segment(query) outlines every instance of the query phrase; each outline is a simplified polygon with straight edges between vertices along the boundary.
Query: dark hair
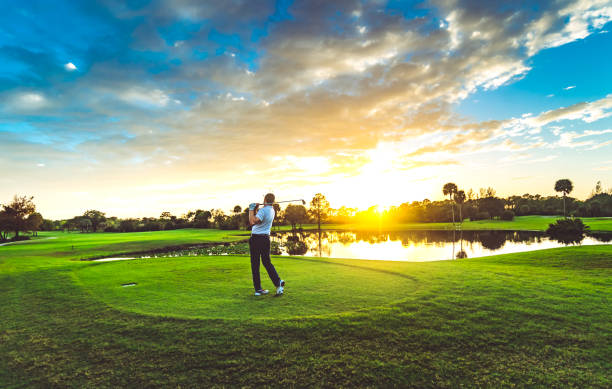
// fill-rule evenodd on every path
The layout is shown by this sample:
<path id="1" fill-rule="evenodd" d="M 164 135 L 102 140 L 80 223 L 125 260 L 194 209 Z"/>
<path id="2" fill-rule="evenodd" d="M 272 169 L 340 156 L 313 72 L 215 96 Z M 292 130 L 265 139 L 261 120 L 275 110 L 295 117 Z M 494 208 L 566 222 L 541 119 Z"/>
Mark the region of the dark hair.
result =
<path id="1" fill-rule="evenodd" d="M 266 204 L 270 204 L 274 203 L 275 199 L 275 198 L 274 194 L 270 193 L 269 193 L 264 196 L 264 201 Z"/>

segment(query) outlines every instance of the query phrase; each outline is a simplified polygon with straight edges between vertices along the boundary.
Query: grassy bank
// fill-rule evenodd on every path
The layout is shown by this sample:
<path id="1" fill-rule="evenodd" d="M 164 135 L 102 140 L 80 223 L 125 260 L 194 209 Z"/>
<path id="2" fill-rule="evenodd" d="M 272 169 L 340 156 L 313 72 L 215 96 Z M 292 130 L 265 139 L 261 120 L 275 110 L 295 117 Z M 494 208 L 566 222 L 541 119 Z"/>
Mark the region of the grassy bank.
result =
<path id="1" fill-rule="evenodd" d="M 550 223 L 554 222 L 561 217 L 551 216 L 516 216 L 513 221 L 493 220 L 465 221 L 460 225 L 456 222 L 456 228 L 460 228 L 464 230 L 522 230 L 545 231 Z M 453 228 L 452 223 L 411 223 L 389 224 L 380 224 L 372 223 L 370 224 L 323 224 L 322 228 L 333 230 L 381 230 L 390 231 L 413 230 L 444 230 Z M 594 232 L 607 232 L 612 231 L 612 218 L 605 218 L 582 218 L 583 222 Z M 318 226 L 311 224 L 304 224 L 303 229 L 316 229 Z M 289 230 L 291 226 L 283 226 L 280 228 Z"/>
<path id="2" fill-rule="evenodd" d="M 78 261 L 82 257 L 181 244 L 242 239 L 237 234 L 211 230 L 184 230 L 149 233 L 117 234 L 48 234 L 38 241 L 0 247 L 0 387 L 136 387 L 285 386 L 359 386 L 450 387 L 469 386 L 610 387 L 612 315 L 612 246 L 573 247 L 476 259 L 418 263 L 275 257 L 275 265 L 288 284 L 285 297 L 252 297 L 248 257 L 239 256 L 167 258 L 101 263 Z M 264 287 L 272 287 L 264 275 Z M 121 287 L 132 281 L 136 286 Z"/>

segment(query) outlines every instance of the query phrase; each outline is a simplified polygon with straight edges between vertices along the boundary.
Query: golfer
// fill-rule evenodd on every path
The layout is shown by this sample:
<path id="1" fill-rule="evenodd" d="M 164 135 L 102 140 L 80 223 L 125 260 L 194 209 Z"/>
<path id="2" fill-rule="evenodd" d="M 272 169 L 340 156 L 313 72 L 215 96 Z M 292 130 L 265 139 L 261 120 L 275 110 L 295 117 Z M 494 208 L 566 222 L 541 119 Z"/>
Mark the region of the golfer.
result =
<path id="1" fill-rule="evenodd" d="M 249 205 L 249 222 L 252 227 L 252 234 L 249 241 L 252 275 L 255 292 L 255 296 L 269 294 L 268 290 L 262 289 L 260 277 L 260 259 L 266 269 L 269 276 L 276 288 L 276 295 L 283 295 L 285 282 L 281 280 L 275 268 L 271 262 L 270 255 L 270 234 L 272 225 L 275 215 L 275 211 L 273 205 L 275 198 L 274 194 L 269 193 L 265 195 L 263 207 L 257 210 L 258 206 L 255 202 Z"/>

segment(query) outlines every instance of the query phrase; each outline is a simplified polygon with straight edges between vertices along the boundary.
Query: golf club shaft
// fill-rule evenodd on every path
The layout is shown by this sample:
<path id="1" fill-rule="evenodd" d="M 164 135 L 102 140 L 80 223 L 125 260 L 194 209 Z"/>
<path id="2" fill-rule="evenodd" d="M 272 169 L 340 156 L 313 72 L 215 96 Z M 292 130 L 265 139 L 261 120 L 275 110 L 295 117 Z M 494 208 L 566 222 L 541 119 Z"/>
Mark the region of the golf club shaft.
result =
<path id="1" fill-rule="evenodd" d="M 270 205 L 282 203 L 293 202 L 302 202 L 302 204 L 305 204 L 305 201 L 302 199 L 295 199 L 297 200 L 292 200 L 280 201 L 272 203 L 256 203 L 259 205 Z"/>

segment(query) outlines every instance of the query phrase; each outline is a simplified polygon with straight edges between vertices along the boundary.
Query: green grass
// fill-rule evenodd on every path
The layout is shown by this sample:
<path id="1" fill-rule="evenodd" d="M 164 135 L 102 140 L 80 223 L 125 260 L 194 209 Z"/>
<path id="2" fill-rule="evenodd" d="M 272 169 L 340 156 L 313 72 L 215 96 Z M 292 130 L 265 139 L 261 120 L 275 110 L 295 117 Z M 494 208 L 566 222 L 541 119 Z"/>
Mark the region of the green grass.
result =
<path id="1" fill-rule="evenodd" d="M 550 223 L 554 222 L 561 217 L 553 216 L 522 216 L 515 217 L 513 221 L 494 220 L 464 221 L 461 225 L 462 230 L 522 230 L 545 231 Z M 322 228 L 333 230 L 374 230 L 378 229 L 388 231 L 415 230 L 439 230 L 452 229 L 452 223 L 414 223 L 384 224 L 378 225 L 374 223 L 365 225 L 353 224 L 323 224 Z M 608 217 L 600 217 L 598 218 L 581 218 L 585 224 L 590 227 L 591 231 L 598 232 L 612 231 L 612 218 Z M 305 229 L 314 229 L 318 226 L 311 224 L 307 224 L 302 227 Z M 290 229 L 290 226 L 284 226 L 280 229 Z M 458 229 L 460 225 L 456 222 Z"/>
<path id="2" fill-rule="evenodd" d="M 83 257 L 182 244 L 242 239 L 237 232 L 184 230 L 150 233 L 118 234 L 47 234 L 37 241 L 0 247 L 0 387 L 130 387 L 299 386 L 502 387 L 610 387 L 612 366 L 612 304 L 612 245 L 563 248 L 474 259 L 420 263 L 276 257 L 273 261 L 288 285 L 285 297 L 253 297 L 247 256 L 167 258 L 101 263 L 78 261 Z M 134 287 L 120 287 L 125 282 L 138 282 Z M 264 287 L 272 287 L 263 271 Z"/>

